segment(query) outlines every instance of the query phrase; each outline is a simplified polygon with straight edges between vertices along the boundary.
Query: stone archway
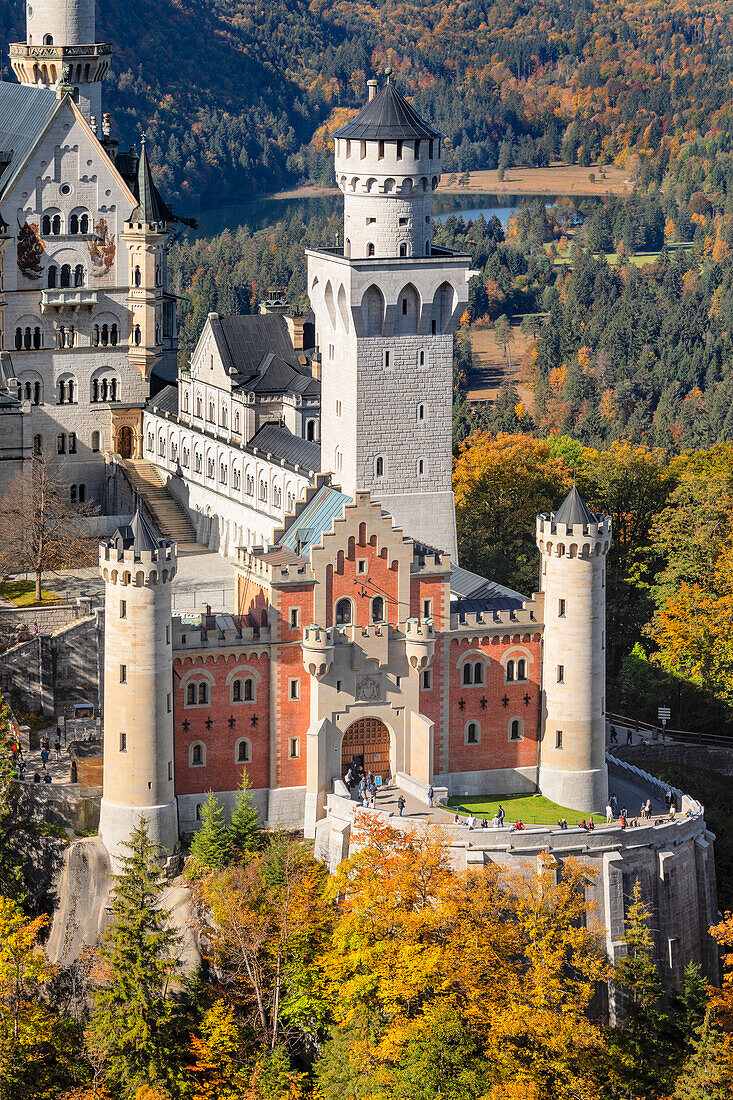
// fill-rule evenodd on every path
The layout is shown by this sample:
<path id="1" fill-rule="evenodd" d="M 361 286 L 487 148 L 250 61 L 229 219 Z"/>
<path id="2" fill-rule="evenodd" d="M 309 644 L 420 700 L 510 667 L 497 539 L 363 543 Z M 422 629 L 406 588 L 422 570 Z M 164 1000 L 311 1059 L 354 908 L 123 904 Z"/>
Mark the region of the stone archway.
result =
<path id="1" fill-rule="evenodd" d="M 125 459 L 129 459 L 133 457 L 133 433 L 131 428 L 127 425 L 123 425 L 120 429 L 118 437 L 118 443 L 117 450 L 119 455 Z"/>
<path id="2" fill-rule="evenodd" d="M 383 782 L 387 782 L 390 776 L 390 736 L 388 728 L 379 718 L 365 717 L 356 721 L 347 729 L 342 741 L 342 776 L 355 761 L 363 766 L 364 770 L 382 778 Z"/>

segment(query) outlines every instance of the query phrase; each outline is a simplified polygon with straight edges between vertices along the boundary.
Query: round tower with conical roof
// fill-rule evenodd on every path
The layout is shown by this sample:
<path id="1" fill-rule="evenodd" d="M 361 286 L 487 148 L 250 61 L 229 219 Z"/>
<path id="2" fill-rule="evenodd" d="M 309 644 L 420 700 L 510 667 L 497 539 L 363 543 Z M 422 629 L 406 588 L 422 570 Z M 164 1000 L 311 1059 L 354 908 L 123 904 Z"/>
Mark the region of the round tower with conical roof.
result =
<path id="1" fill-rule="evenodd" d="M 162 859 L 173 854 L 179 840 L 174 784 L 171 619 L 171 583 L 178 568 L 175 543 L 158 538 L 138 509 L 130 525 L 119 529 L 100 544 L 100 566 L 105 582 L 104 737 L 104 774 L 99 833 L 115 865 L 124 845 L 142 815 L 148 819 L 151 837 L 162 848 Z"/>
<path id="2" fill-rule="evenodd" d="M 15 43 L 10 45 L 10 58 L 13 69 L 20 83 L 51 87 L 63 80 L 74 89 L 74 97 L 88 121 L 93 115 L 101 123 L 101 82 L 109 68 L 111 49 L 109 44 L 96 42 L 96 0 L 30 0 L 26 7 L 27 31 L 27 43 Z"/>
<path id="3" fill-rule="evenodd" d="M 610 516 L 591 513 L 575 486 L 556 512 L 537 516 L 537 540 L 541 555 L 541 588 L 544 595 L 543 699 L 544 703 L 543 730 L 540 752 L 539 786 L 542 794 L 561 805 L 586 812 L 602 811 L 609 794 L 605 758 L 605 661 L 606 555 L 611 544 L 612 524 Z"/>
<path id="4" fill-rule="evenodd" d="M 369 100 L 358 117 L 335 133 L 335 168 L 337 183 L 344 196 L 344 234 L 346 255 L 356 258 L 377 257 L 417 257 L 430 255 L 432 193 L 438 185 L 441 172 L 441 132 L 422 119 L 389 80 L 378 90 L 376 81 L 369 81 Z"/>

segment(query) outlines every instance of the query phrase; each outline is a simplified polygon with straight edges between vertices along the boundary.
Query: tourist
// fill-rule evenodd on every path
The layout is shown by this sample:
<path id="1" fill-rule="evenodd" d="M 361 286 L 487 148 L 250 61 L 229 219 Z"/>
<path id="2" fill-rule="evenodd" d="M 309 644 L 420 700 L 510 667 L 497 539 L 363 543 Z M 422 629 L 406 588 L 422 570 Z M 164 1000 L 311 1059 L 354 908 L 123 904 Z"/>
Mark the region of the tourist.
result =
<path id="1" fill-rule="evenodd" d="M 454 825 L 458 825 L 462 824 L 461 820 L 458 813 L 456 813 L 454 817 Z"/>
<path id="2" fill-rule="evenodd" d="M 584 818 L 579 824 L 579 827 L 584 831 L 588 831 L 588 826 Z"/>
<path id="3" fill-rule="evenodd" d="M 606 804 L 605 812 L 606 816 L 606 823 L 609 824 L 613 821 L 614 816 L 612 807 L 610 802 Z"/>
<path id="4" fill-rule="evenodd" d="M 367 786 L 365 777 L 363 775 L 360 779 L 358 789 L 359 795 L 363 805 L 366 807 L 368 799 L 367 798 Z"/>
<path id="5" fill-rule="evenodd" d="M 627 728 L 627 732 L 626 745 L 633 745 L 633 736 L 631 728 Z"/>
<path id="6" fill-rule="evenodd" d="M 497 811 L 497 816 L 499 820 L 500 826 L 503 826 L 505 818 L 505 812 L 502 806 L 500 804 Z"/>
<path id="7" fill-rule="evenodd" d="M 512 827 L 512 831 L 526 831 L 526 827 L 520 819 L 517 819 Z"/>
<path id="8" fill-rule="evenodd" d="M 620 816 L 622 816 L 627 819 L 628 819 L 628 812 L 626 807 L 624 805 L 621 810 Z"/>
<path id="9" fill-rule="evenodd" d="M 348 789 L 350 789 L 353 781 L 353 777 L 352 768 L 350 767 L 345 775 L 344 782 Z"/>
<path id="10" fill-rule="evenodd" d="M 397 801 L 398 811 L 399 816 L 402 817 L 406 802 L 404 796 L 400 795 Z"/>
<path id="11" fill-rule="evenodd" d="M 49 751 L 45 746 L 41 751 L 41 759 L 43 767 L 44 772 L 48 771 L 47 770 L 47 766 L 49 758 Z"/>
<path id="12" fill-rule="evenodd" d="M 369 787 L 369 806 L 372 810 L 376 808 L 376 803 L 377 787 L 375 782 L 372 777 L 372 781 Z"/>
<path id="13" fill-rule="evenodd" d="M 558 825 L 561 830 L 568 830 L 568 825 L 567 820 L 561 817 L 558 821 Z"/>
<path id="14" fill-rule="evenodd" d="M 477 823 L 477 819 L 472 812 L 467 819 L 466 823 L 469 829 L 472 830 L 476 828 Z"/>
<path id="15" fill-rule="evenodd" d="M 626 829 L 628 823 L 625 812 L 623 809 L 619 818 L 619 823 L 622 829 Z"/>
<path id="16" fill-rule="evenodd" d="M 41 777 L 39 773 L 35 771 L 33 781 L 35 783 L 40 783 L 41 781 Z"/>
<path id="17" fill-rule="evenodd" d="M 486 817 L 484 817 L 481 822 L 481 826 L 479 826 L 483 829 L 488 829 L 489 825 L 488 821 Z"/>
<path id="18" fill-rule="evenodd" d="M 427 794 L 429 807 L 433 809 L 434 790 L 432 785 L 430 785 Z"/>
<path id="19" fill-rule="evenodd" d="M 614 818 L 617 814 L 618 810 L 618 803 L 617 796 L 613 792 L 609 799 L 612 810 Z"/>
<path id="20" fill-rule="evenodd" d="M 665 800 L 668 811 L 670 807 L 673 797 L 672 791 L 670 787 L 668 787 L 665 793 Z"/>
<path id="21" fill-rule="evenodd" d="M 44 776 L 44 783 L 50 784 L 52 781 L 50 774 L 46 773 Z"/>
<path id="22" fill-rule="evenodd" d="M 58 737 L 55 739 L 54 746 L 55 758 L 58 763 L 61 759 L 61 743 Z"/>
<path id="23" fill-rule="evenodd" d="M 669 819 L 674 822 L 676 813 L 676 804 L 673 799 L 670 804 L 669 811 Z"/>
<path id="24" fill-rule="evenodd" d="M 618 744 L 617 733 L 616 729 L 612 724 L 610 727 L 610 743 L 614 744 Z"/>
<path id="25" fill-rule="evenodd" d="M 588 831 L 593 831 L 595 830 L 595 826 L 592 816 L 588 821 Z"/>

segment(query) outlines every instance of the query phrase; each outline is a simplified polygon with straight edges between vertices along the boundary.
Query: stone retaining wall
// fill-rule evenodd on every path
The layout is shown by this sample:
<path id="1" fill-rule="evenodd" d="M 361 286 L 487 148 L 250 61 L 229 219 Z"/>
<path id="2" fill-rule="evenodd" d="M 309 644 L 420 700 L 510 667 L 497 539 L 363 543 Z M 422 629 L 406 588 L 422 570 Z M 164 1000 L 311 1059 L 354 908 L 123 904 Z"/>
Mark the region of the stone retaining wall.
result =
<path id="1" fill-rule="evenodd" d="M 702 767 L 721 774 L 733 776 L 733 744 L 730 749 L 708 746 L 687 745 L 679 743 L 664 744 L 652 743 L 653 744 L 614 747 L 614 754 L 617 758 L 632 762 L 667 762 L 684 766 Z"/>

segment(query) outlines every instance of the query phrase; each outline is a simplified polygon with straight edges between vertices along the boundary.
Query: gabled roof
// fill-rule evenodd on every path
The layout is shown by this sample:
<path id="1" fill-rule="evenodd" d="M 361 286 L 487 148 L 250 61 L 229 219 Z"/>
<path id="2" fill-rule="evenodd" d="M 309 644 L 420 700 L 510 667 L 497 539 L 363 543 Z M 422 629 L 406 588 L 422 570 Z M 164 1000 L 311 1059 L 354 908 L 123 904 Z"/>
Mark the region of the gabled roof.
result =
<path id="1" fill-rule="evenodd" d="M 429 139 L 442 137 L 441 132 L 422 120 L 414 109 L 392 83 L 387 82 L 350 123 L 335 132 L 334 137 L 362 140 L 379 139 L 387 140 L 408 139 Z"/>
<path id="2" fill-rule="evenodd" d="M 451 568 L 450 582 L 451 602 L 451 611 L 455 613 L 459 610 L 469 612 L 517 610 L 522 607 L 526 597 L 505 586 L 489 580 L 454 564 Z"/>
<path id="3" fill-rule="evenodd" d="M 2 81 L 0 85 L 0 151 L 10 155 L 1 159 L 5 166 L 0 173 L 0 195 L 11 177 L 29 154 L 61 102 L 56 97 L 54 90 Z"/>
<path id="4" fill-rule="evenodd" d="M 163 386 L 159 391 L 148 400 L 146 407 L 150 409 L 172 414 L 177 415 L 178 411 L 178 386 L 173 384 Z"/>
<path id="5" fill-rule="evenodd" d="M 110 540 L 117 545 L 118 549 L 128 550 L 132 549 L 137 558 L 141 552 L 148 552 L 157 550 L 165 541 L 160 538 L 146 519 L 139 506 L 128 525 L 124 525 L 116 529 Z"/>
<path id="6" fill-rule="evenodd" d="M 574 485 L 558 509 L 553 515 L 554 522 L 561 523 L 571 526 L 577 524 L 585 525 L 598 522 L 595 514 L 591 512 Z"/>
<path id="7" fill-rule="evenodd" d="M 208 319 L 224 368 L 230 376 L 234 387 L 241 387 L 251 392 L 270 393 L 296 392 L 305 395 L 317 395 L 320 391 L 320 384 L 301 364 L 292 344 L 284 316 L 276 314 L 264 314 L 221 316 L 211 314 Z"/>
<path id="8" fill-rule="evenodd" d="M 321 485 L 304 509 L 292 521 L 278 541 L 277 546 L 290 549 L 301 557 L 308 556 L 312 547 L 320 542 L 321 536 L 331 530 L 333 520 L 342 515 L 345 507 L 352 500 L 349 496 L 328 485 Z"/>
<path id="9" fill-rule="evenodd" d="M 274 424 L 263 424 L 247 444 L 248 448 L 256 448 L 265 453 L 270 454 L 276 459 L 281 459 L 292 465 L 298 465 L 306 470 L 317 472 L 320 468 L 320 445 L 301 438 L 292 433 L 287 429 Z"/>

